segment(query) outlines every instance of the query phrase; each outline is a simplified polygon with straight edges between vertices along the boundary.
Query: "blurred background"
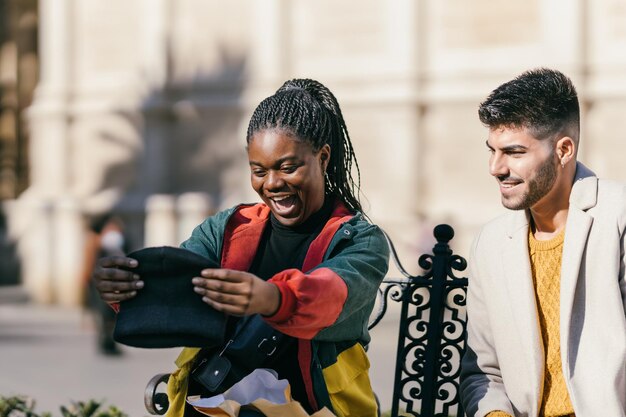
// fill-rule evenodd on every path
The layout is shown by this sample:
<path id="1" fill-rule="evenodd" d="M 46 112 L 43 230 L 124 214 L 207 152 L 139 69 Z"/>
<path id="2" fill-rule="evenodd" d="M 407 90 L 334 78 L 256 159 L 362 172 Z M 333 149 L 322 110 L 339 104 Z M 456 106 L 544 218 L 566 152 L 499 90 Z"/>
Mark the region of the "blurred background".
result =
<path id="1" fill-rule="evenodd" d="M 95 252 L 93 235 L 103 231 L 93 226 L 107 214 L 113 214 L 123 226 L 124 247 L 129 250 L 152 245 L 178 245 L 206 215 L 241 202 L 257 201 L 249 183 L 244 133 L 254 107 L 289 78 L 315 78 L 331 88 L 341 104 L 359 161 L 363 198 L 368 215 L 392 236 L 406 269 L 417 271 L 417 256 L 433 247 L 432 226 L 446 221 L 456 229 L 453 250 L 466 257 L 473 235 L 482 224 L 503 211 L 496 185 L 487 172 L 486 132 L 477 119 L 477 106 L 492 89 L 525 70 L 542 65 L 562 70 L 573 79 L 581 99 L 583 132 L 579 158 L 600 175 L 626 181 L 625 149 L 626 111 L 626 0 L 391 0 L 229 0 L 0 0 L 0 304 L 22 299 L 37 312 L 53 305 L 71 312 L 81 308 L 86 292 L 85 280 Z M 5 312 L 5 327 L 24 315 Z M 8 340 L 0 335 L 0 350 Z"/>

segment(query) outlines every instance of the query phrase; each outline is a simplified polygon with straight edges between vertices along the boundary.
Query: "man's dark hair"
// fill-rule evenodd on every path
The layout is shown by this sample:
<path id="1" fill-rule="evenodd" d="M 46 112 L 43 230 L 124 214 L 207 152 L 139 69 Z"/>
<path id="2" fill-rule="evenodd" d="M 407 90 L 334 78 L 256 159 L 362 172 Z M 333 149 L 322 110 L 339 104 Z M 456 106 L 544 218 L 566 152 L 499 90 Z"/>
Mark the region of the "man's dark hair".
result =
<path id="1" fill-rule="evenodd" d="M 331 147 L 331 154 L 326 173 L 326 193 L 337 197 L 345 203 L 348 208 L 354 211 L 363 211 L 358 196 L 360 185 L 360 172 L 354 151 L 340 107 L 335 97 L 328 88 L 315 80 L 307 79 L 294 79 L 284 83 L 273 95 L 263 100 L 254 111 L 247 130 L 247 142 L 248 144 L 256 132 L 266 129 L 278 128 L 297 139 L 310 143 L 315 152 L 327 144 Z M 352 179 L 352 165 L 356 168 L 357 180 Z"/>
<path id="2" fill-rule="evenodd" d="M 480 104 L 478 112 L 482 123 L 492 129 L 502 127 L 527 128 L 533 136 L 539 139 L 553 138 L 560 134 L 568 135 L 577 143 L 580 129 L 580 115 L 579 104 L 576 90 L 571 80 L 560 71 L 544 68 L 539 68 L 524 72 L 514 79 L 499 86 Z"/>

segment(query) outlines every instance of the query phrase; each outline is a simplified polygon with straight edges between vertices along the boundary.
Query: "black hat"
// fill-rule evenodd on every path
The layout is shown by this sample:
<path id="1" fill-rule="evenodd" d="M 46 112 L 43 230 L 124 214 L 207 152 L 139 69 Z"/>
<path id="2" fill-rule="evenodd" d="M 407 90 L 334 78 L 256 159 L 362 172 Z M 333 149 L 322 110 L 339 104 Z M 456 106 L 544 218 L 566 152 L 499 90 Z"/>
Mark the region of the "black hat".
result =
<path id="1" fill-rule="evenodd" d="M 144 287 L 138 291 L 136 296 L 128 300 L 121 302 L 114 331 L 114 339 L 118 342 L 126 345 L 145 348 L 192 347 L 209 347 L 223 344 L 227 316 L 203 302 L 202 297 L 193 290 L 192 277 L 199 276 L 202 269 L 219 267 L 214 262 L 186 249 L 171 247 L 151 247 L 132 252 L 126 256 L 138 260 L 138 267 L 131 270 L 139 275 L 144 283 Z"/>

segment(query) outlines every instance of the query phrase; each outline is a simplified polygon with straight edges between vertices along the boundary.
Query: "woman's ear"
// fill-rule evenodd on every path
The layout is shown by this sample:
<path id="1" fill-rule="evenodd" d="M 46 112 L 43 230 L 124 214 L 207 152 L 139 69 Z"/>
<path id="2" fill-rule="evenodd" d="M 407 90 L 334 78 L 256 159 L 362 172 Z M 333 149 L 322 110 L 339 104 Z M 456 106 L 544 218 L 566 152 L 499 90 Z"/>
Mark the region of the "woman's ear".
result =
<path id="1" fill-rule="evenodd" d="M 325 172 L 329 163 L 330 159 L 330 154 L 331 152 L 330 147 L 327 143 L 320 149 L 319 154 L 319 156 L 322 169 L 323 172 Z"/>

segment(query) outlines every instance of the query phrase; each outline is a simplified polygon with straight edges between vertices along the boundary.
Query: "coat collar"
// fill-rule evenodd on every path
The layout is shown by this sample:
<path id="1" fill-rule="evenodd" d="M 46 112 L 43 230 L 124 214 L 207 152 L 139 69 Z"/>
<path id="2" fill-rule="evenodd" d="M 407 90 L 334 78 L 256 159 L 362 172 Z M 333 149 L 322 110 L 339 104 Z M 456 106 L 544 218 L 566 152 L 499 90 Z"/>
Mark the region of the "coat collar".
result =
<path id="1" fill-rule="evenodd" d="M 269 207 L 262 203 L 252 205 L 244 205 L 239 207 L 230 218 L 225 229 L 221 261 L 221 267 L 226 268 L 247 271 L 252 264 L 264 230 L 269 220 L 270 212 Z M 307 270 L 306 268 L 321 262 L 326 249 L 335 233 L 343 223 L 354 216 L 341 201 L 337 200 L 330 218 L 325 225 L 320 234 L 312 243 L 305 258 L 303 270 Z"/>
<path id="2" fill-rule="evenodd" d="M 585 211 L 593 207 L 597 204 L 597 199 L 598 179 L 594 173 L 580 162 L 577 162 L 577 167 L 573 186 L 569 201 L 570 203 L 570 208 L 574 207 L 580 210 Z"/>

